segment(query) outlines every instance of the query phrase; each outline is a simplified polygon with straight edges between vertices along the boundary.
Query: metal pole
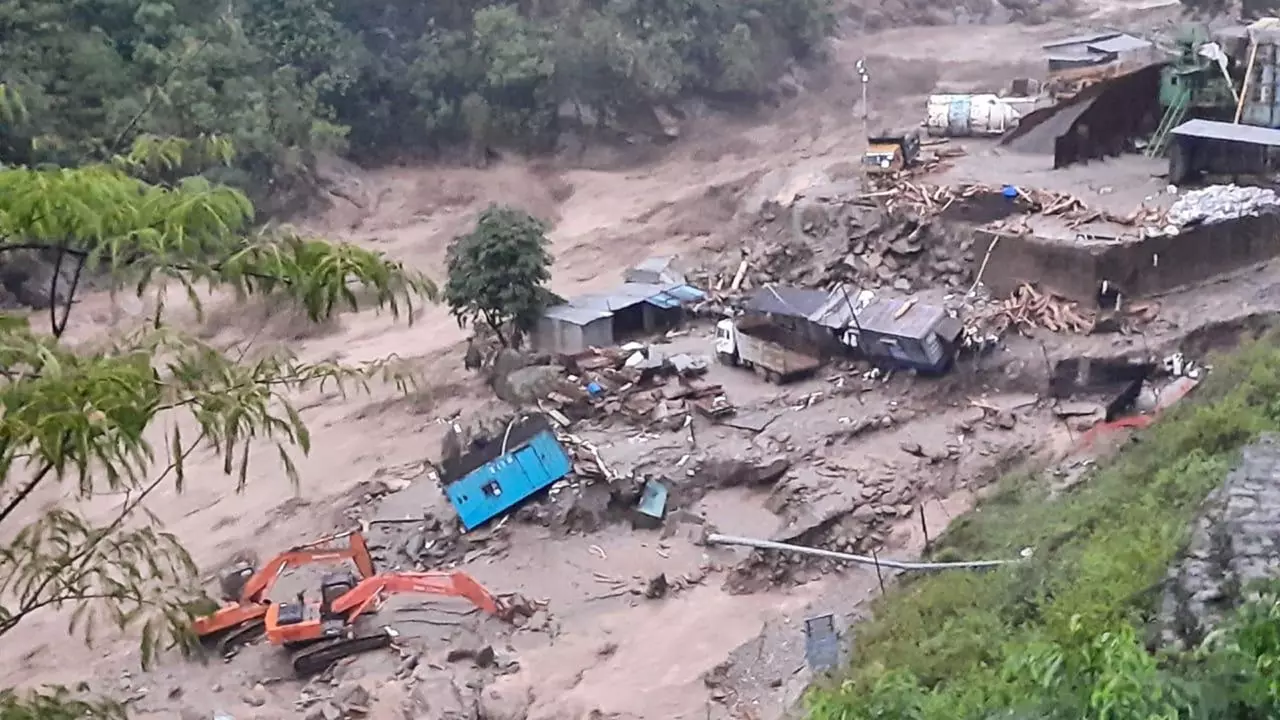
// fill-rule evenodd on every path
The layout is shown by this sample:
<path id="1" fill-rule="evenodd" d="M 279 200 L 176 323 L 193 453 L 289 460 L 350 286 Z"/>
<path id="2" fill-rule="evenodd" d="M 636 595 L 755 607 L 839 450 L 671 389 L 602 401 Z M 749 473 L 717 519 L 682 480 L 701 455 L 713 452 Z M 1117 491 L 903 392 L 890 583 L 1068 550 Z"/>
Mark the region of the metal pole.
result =
<path id="1" fill-rule="evenodd" d="M 865 58 L 856 61 L 855 67 L 861 83 L 861 91 L 862 117 L 864 128 L 864 134 L 869 132 L 869 116 L 868 93 L 869 75 L 866 68 Z"/>
<path id="2" fill-rule="evenodd" d="M 840 290 L 846 305 L 850 313 L 850 318 L 857 333 L 857 338 L 858 342 L 857 349 L 862 353 L 862 330 L 856 314 L 856 310 L 849 298 L 846 287 L 844 283 L 839 283 Z M 847 331 L 847 327 L 844 329 Z"/>
<path id="3" fill-rule="evenodd" d="M 875 565 L 897 570 L 916 571 L 932 571 L 950 569 L 980 569 L 997 567 L 1019 563 L 1021 559 L 1009 560 L 995 560 L 956 562 L 938 562 L 934 563 L 901 561 L 864 556 L 772 541 L 718 534 L 709 534 L 706 539 L 706 544 L 715 545 L 730 545 L 785 552 L 791 552 L 868 565 Z"/>
<path id="4" fill-rule="evenodd" d="M 1258 49 L 1258 42 L 1256 38 L 1251 38 L 1245 77 L 1242 82 L 1233 122 L 1238 125 L 1241 119 L 1244 105 L 1247 100 L 1251 82 L 1255 71 L 1255 67 Z"/>
<path id="5" fill-rule="evenodd" d="M 882 596 L 885 592 L 885 588 L 883 576 L 877 554 L 873 547 L 872 552 L 873 561 L 875 562 L 875 567 L 880 589 Z"/>
<path id="6" fill-rule="evenodd" d="M 931 542 L 928 531 L 924 506 L 923 504 L 919 506 L 919 513 L 922 530 L 924 537 L 924 546 L 926 551 L 928 550 Z"/>

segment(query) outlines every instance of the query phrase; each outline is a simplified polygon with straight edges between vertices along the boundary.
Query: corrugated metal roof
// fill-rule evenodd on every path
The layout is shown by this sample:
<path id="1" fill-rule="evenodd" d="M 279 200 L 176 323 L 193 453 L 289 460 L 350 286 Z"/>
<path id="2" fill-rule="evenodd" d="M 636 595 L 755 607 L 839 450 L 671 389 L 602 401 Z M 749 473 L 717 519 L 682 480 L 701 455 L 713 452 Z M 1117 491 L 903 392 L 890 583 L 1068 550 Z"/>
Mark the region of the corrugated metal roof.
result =
<path id="1" fill-rule="evenodd" d="M 792 287 L 768 285 L 754 292 L 745 305 L 748 310 L 806 319 L 816 324 L 833 329 L 843 329 L 852 325 L 853 310 L 851 306 L 857 302 L 858 289 L 847 286 L 838 286 L 829 291 Z"/>
<path id="2" fill-rule="evenodd" d="M 854 325 L 854 309 L 859 300 L 859 293 L 857 289 L 846 285 L 838 285 L 828 293 L 828 299 L 821 308 L 808 317 L 814 323 L 833 329 L 842 330 Z"/>
<path id="3" fill-rule="evenodd" d="M 755 291 L 747 301 L 745 307 L 753 311 L 802 318 L 807 318 L 824 307 L 829 299 L 829 293 L 825 291 L 783 286 L 766 285 Z"/>
<path id="4" fill-rule="evenodd" d="M 682 303 L 680 299 L 670 294 L 665 293 L 647 298 L 643 301 L 646 303 L 662 309 L 672 309 L 680 306 Z"/>
<path id="5" fill-rule="evenodd" d="M 1256 126 L 1198 119 L 1193 119 L 1174 128 L 1171 132 L 1176 135 L 1181 136 L 1240 142 L 1266 146 L 1280 147 L 1280 130 Z"/>
<path id="6" fill-rule="evenodd" d="M 920 339 L 936 329 L 938 323 L 947 317 L 944 308 L 916 303 L 900 317 L 893 317 L 909 300 L 905 299 L 881 299 L 873 302 L 858 315 L 859 329 L 884 335 Z"/>
<path id="7" fill-rule="evenodd" d="M 601 317 L 608 317 L 614 312 L 645 302 L 664 309 L 673 308 L 705 298 L 705 293 L 689 285 L 675 284 L 623 283 L 611 292 L 586 294 L 570 298 L 567 303 L 547 310 L 544 316 L 580 324 L 585 324 Z M 552 315 L 553 311 L 566 314 L 562 316 Z M 570 313 L 568 309 L 583 311 L 579 313 Z"/>
<path id="8" fill-rule="evenodd" d="M 1120 34 L 1112 37 L 1088 43 L 1089 49 L 1096 51 L 1110 53 L 1120 53 L 1146 49 L 1153 47 L 1152 43 L 1144 39 L 1125 34 Z"/>
<path id="9" fill-rule="evenodd" d="M 665 293 L 674 296 L 684 302 L 694 302 L 702 300 L 706 298 L 706 293 L 695 287 L 686 284 L 684 285 L 677 285 L 670 288 Z"/>
<path id="10" fill-rule="evenodd" d="M 609 312 L 590 308 L 576 307 L 569 304 L 564 304 L 545 309 L 543 315 L 547 318 L 579 326 L 585 326 L 597 320 L 611 317 Z"/>
<path id="11" fill-rule="evenodd" d="M 1101 32 L 1097 33 L 1074 36 L 1055 41 L 1042 45 L 1042 49 L 1049 50 L 1075 45 L 1086 45 L 1116 37 L 1122 33 L 1116 32 Z"/>

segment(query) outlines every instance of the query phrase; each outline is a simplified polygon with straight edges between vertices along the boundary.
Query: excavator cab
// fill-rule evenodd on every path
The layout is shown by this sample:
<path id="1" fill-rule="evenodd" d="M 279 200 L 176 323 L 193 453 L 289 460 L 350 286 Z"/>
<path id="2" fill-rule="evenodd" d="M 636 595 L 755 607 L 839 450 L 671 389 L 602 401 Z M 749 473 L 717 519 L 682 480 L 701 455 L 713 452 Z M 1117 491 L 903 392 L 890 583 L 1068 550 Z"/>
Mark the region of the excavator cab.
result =
<path id="1" fill-rule="evenodd" d="M 322 580 L 321 589 L 320 616 L 322 620 L 326 620 L 343 617 L 341 615 L 332 611 L 333 603 L 339 598 L 354 589 L 357 583 L 355 576 L 349 572 L 335 572 L 326 574 Z"/>
<path id="2" fill-rule="evenodd" d="M 228 602 L 237 602 L 241 600 L 246 586 L 255 573 L 257 568 L 252 564 L 247 562 L 242 562 L 235 565 L 226 571 L 220 578 L 219 585 L 224 600 Z"/>

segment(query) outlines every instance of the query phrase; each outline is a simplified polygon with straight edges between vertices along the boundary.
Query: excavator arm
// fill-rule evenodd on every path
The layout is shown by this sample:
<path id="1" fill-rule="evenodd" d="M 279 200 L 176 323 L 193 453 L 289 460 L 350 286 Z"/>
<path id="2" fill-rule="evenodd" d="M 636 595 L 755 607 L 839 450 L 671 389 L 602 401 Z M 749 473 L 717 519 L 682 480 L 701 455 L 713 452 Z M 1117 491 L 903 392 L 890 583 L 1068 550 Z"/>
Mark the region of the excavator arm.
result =
<path id="1" fill-rule="evenodd" d="M 298 546 L 276 556 L 246 582 L 241 594 L 240 603 L 265 603 L 267 593 L 282 573 L 288 568 L 305 566 L 310 564 L 336 562 L 349 559 L 355 564 L 361 578 L 369 578 L 376 575 L 366 541 L 361 533 L 353 531 L 323 538 L 314 542 Z M 348 538 L 348 548 L 329 547 L 325 544 L 344 538 Z"/>
<path id="2" fill-rule="evenodd" d="M 387 595 L 398 594 L 426 594 L 456 597 L 468 600 L 482 611 L 505 619 L 508 613 L 504 603 L 485 588 L 469 574 L 461 571 L 405 572 L 384 574 L 365 579 L 349 591 L 333 601 L 332 612 L 346 616 L 349 623 L 365 612 L 380 605 Z"/>

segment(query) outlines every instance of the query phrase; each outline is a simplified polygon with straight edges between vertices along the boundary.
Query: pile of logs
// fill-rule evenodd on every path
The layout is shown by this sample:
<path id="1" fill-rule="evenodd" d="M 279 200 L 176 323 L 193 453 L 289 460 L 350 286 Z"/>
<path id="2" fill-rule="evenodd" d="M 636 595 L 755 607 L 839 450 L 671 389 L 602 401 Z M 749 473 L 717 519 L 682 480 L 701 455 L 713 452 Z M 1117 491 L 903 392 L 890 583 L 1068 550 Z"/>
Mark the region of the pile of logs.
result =
<path id="1" fill-rule="evenodd" d="M 1159 209 L 1141 207 L 1125 216 L 1091 207 L 1079 198 L 1069 193 L 1038 189 L 1017 188 L 1017 210 L 1008 217 L 990 224 L 995 229 L 1015 231 L 1025 228 L 1027 216 L 1034 215 L 1057 217 L 1065 220 L 1070 229 L 1094 222 L 1103 221 L 1125 226 L 1148 224 L 1160 215 Z M 1001 193 L 1002 188 L 979 184 L 952 186 L 942 186 L 913 181 L 908 174 L 902 173 L 882 179 L 876 186 L 876 191 L 862 197 L 881 200 L 889 211 L 899 206 L 909 208 L 922 216 L 932 216 L 945 211 L 954 204 L 979 196 L 989 196 Z"/>
<path id="2" fill-rule="evenodd" d="M 985 319 L 995 333 L 1002 334 L 1011 328 L 1023 333 L 1034 328 L 1043 328 L 1055 333 L 1089 334 L 1093 329 L 1095 319 L 1092 313 L 1079 309 L 1077 304 L 1063 300 L 1047 293 L 1042 293 L 1024 282 L 1005 300 L 995 303 L 988 309 L 988 315 Z"/>
<path id="3" fill-rule="evenodd" d="M 1081 309 L 1078 304 L 1038 290 L 1029 284 L 1023 283 L 1006 299 L 993 302 L 973 314 L 966 322 L 966 332 L 976 340 L 992 335 L 999 336 L 1011 329 L 1024 333 L 1037 328 L 1056 333 L 1086 334 L 1112 332 L 1127 334 L 1138 332 L 1141 327 L 1155 319 L 1159 311 L 1158 303 L 1140 303 L 1125 307 L 1119 312 L 1097 312 Z"/>

